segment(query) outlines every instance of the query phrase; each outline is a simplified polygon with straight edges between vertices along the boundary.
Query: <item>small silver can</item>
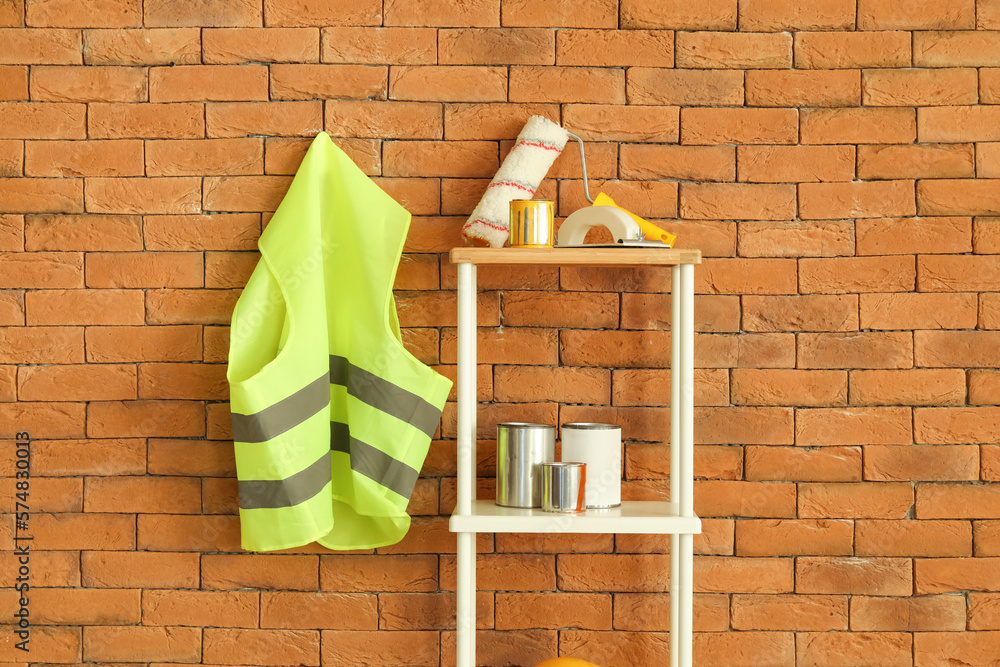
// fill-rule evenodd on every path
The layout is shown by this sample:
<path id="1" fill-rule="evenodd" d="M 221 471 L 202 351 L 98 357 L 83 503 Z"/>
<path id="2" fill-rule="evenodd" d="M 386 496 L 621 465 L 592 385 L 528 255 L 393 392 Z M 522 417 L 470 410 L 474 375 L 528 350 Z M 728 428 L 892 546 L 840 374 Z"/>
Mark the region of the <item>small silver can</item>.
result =
<path id="1" fill-rule="evenodd" d="M 543 468 L 542 510 L 553 512 L 568 513 L 583 512 L 586 508 L 585 496 L 586 482 L 586 464 L 578 462 L 545 462 Z"/>
<path id="2" fill-rule="evenodd" d="M 555 426 L 534 423 L 509 422 L 497 424 L 496 505 L 519 508 L 540 508 L 542 504 L 542 490 L 541 467 L 543 462 L 555 460 Z"/>

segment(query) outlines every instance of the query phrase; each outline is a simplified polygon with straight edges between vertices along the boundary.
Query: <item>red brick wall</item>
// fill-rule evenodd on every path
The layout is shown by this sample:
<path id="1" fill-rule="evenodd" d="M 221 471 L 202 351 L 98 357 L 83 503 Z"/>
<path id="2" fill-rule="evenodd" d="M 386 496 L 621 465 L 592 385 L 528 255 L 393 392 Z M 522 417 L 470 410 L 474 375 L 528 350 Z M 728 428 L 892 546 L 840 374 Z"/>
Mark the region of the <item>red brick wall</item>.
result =
<path id="1" fill-rule="evenodd" d="M 705 519 L 695 556 L 695 660 L 702 665 L 889 665 L 986 664 L 999 654 L 1000 554 L 1000 220 L 1000 0 L 500 0 L 0 0 L 0 427 L 3 512 L 15 511 L 15 432 L 31 433 L 31 653 L 15 650 L 11 625 L 3 626 L 0 660 L 18 663 L 110 662 L 352 666 L 454 664 L 455 539 L 446 529 L 455 494 L 454 408 L 449 406 L 412 501 L 413 529 L 400 544 L 371 553 L 338 555 L 312 546 L 279 555 L 240 552 L 225 373 L 230 310 L 256 260 L 255 244 L 313 135 L 324 129 L 415 216 L 396 285 L 406 343 L 421 359 L 455 373 L 455 272 L 445 255 L 526 117 L 544 113 L 586 138 L 592 184 L 640 215 L 657 220 L 707 257 L 696 271 L 696 510 Z M 624 424 L 626 498 L 663 498 L 668 422 L 668 272 L 517 267 L 481 271 L 480 425 L 487 440 L 496 420 L 608 420 Z M 666 664 L 668 540 L 655 537 L 481 535 L 479 650 L 484 665 L 529 665 L 562 652 L 614 667 Z M 579 159 L 572 145 L 541 187 L 565 216 L 583 203 Z M 17 610 L 14 517 L 6 513 L 0 530 L 3 624 Z M 483 495 L 491 493 L 491 462 L 483 461 Z"/>

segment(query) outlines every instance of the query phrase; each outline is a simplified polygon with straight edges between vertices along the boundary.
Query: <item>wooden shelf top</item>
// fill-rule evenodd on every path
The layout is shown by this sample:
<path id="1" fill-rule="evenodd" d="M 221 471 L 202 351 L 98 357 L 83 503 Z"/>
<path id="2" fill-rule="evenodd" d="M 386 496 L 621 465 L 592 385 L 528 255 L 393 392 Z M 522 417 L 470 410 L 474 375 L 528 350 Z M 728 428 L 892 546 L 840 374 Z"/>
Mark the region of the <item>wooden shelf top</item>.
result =
<path id="1" fill-rule="evenodd" d="M 701 251 L 692 249 L 653 249 L 622 246 L 618 247 L 573 248 L 495 248 L 467 247 L 455 248 L 450 251 L 450 259 L 451 263 L 492 264 L 542 264 L 608 266 L 668 265 L 691 264 L 699 264 L 701 260 Z"/>

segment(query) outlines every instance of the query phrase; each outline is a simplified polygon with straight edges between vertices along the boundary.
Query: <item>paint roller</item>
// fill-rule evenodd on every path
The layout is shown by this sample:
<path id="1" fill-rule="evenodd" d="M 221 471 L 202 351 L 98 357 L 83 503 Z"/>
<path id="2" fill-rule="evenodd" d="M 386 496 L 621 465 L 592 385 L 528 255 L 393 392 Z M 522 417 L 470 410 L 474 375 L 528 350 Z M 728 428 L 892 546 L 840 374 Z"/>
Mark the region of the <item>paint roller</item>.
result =
<path id="1" fill-rule="evenodd" d="M 569 133 L 559 125 L 542 116 L 532 116 L 521 130 L 513 148 L 506 157 L 462 230 L 463 237 L 470 243 L 484 242 L 494 248 L 502 247 L 509 236 L 509 213 L 510 201 L 516 199 L 531 199 L 553 163 L 562 151 L 568 139 Z"/>

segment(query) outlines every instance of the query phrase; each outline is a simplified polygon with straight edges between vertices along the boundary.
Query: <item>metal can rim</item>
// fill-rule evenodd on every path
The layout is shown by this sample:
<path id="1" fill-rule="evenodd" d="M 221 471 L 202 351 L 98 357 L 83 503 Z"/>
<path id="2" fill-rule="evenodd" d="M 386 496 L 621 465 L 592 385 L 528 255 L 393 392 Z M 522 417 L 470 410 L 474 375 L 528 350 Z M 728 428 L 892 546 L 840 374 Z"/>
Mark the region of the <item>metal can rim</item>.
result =
<path id="1" fill-rule="evenodd" d="M 606 430 L 621 429 L 620 425 L 609 424 L 605 423 L 585 422 L 573 422 L 562 424 L 562 429 L 584 430 Z"/>

